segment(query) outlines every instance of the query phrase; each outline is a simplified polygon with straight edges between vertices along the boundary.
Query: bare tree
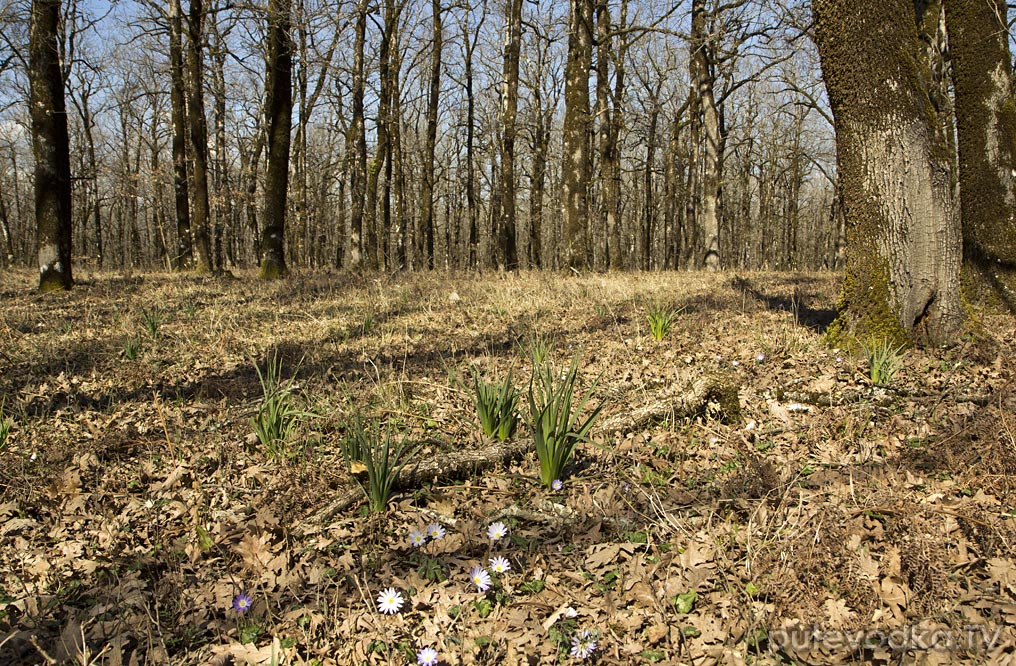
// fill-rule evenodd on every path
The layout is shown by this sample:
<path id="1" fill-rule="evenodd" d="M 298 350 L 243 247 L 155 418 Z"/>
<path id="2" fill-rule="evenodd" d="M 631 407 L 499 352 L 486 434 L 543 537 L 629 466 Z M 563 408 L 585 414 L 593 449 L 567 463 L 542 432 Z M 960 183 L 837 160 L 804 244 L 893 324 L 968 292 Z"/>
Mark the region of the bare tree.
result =
<path id="1" fill-rule="evenodd" d="M 173 263 L 176 270 L 187 270 L 193 267 L 193 252 L 191 236 L 189 184 L 187 153 L 187 115 L 183 60 L 182 34 L 183 30 L 182 14 L 180 0 L 169 0 L 169 32 L 170 86 L 172 129 L 173 182 L 174 188 L 175 216 L 178 240 L 176 255 Z"/>
<path id="2" fill-rule="evenodd" d="M 501 234 L 505 268 L 511 271 L 518 268 L 515 177 L 515 148 L 517 132 L 516 122 L 518 107 L 520 59 L 522 24 L 522 0 L 508 0 L 506 7 L 501 102 L 502 139 L 501 172 L 500 178 Z"/>
<path id="3" fill-rule="evenodd" d="M 190 142 L 192 197 L 191 223 L 197 257 L 195 269 L 200 274 L 211 274 L 214 270 L 208 233 L 210 214 L 209 189 L 208 185 L 207 132 L 204 104 L 204 32 L 203 28 L 204 12 L 202 0 L 190 0 L 188 27 L 189 94 L 187 107 Z"/>
<path id="4" fill-rule="evenodd" d="M 440 0 L 431 0 L 432 22 L 431 61 L 430 65 L 429 84 L 426 118 L 426 133 L 424 153 L 422 164 L 421 202 L 423 207 L 421 214 L 421 222 L 424 260 L 423 265 L 430 269 L 434 268 L 435 213 L 434 209 L 435 171 L 435 155 L 437 139 L 438 121 L 441 87 L 441 74 L 443 39 L 442 8 Z"/>
<path id="5" fill-rule="evenodd" d="M 562 174 L 563 258 L 565 265 L 575 269 L 588 267 L 589 262 L 588 224 L 589 216 L 588 185 L 591 171 L 590 148 L 590 117 L 589 76 L 592 63 L 592 29 L 593 13 L 592 0 L 570 0 L 568 52 L 565 74 L 565 112 L 563 130 Z"/>
<path id="6" fill-rule="evenodd" d="M 32 0 L 29 53 L 30 105 L 33 144 L 35 159 L 35 204 L 38 264 L 40 272 L 39 291 L 68 290 L 73 286 L 71 258 L 71 183 L 69 145 L 59 47 L 60 0 Z"/>
<path id="7" fill-rule="evenodd" d="M 284 239 L 288 189 L 292 112 L 292 44 L 290 30 L 292 9 L 290 0 L 270 0 L 268 7 L 268 56 L 266 78 L 266 113 L 268 129 L 268 162 L 266 178 L 264 227 L 261 263 L 259 276 L 264 279 L 274 279 L 287 275 Z"/>

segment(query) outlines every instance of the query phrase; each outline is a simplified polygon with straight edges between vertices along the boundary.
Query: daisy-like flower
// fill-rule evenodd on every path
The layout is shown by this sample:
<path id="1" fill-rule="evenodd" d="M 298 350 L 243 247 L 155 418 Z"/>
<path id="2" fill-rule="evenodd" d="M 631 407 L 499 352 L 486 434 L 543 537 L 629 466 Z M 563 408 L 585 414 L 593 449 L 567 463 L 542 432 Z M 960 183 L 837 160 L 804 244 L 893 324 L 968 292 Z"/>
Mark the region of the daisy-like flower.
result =
<path id="1" fill-rule="evenodd" d="M 595 651 L 597 646 L 597 642 L 590 630 L 586 629 L 573 636 L 572 641 L 572 646 L 570 652 L 571 656 L 580 660 L 584 660 L 590 657 Z"/>
<path id="2" fill-rule="evenodd" d="M 560 491 L 563 487 L 563 482 L 559 479 L 554 479 L 551 484 L 551 489 L 554 491 Z"/>
<path id="3" fill-rule="evenodd" d="M 417 548 L 425 545 L 427 538 L 426 534 L 418 529 L 413 528 L 409 535 L 409 541 L 412 547 Z"/>
<path id="4" fill-rule="evenodd" d="M 762 363 L 765 359 L 765 354 L 761 352 L 759 352 L 756 356 L 756 361 Z"/>
<path id="5" fill-rule="evenodd" d="M 507 536 L 508 530 L 503 522 L 498 521 L 489 525 L 487 531 L 487 536 L 490 540 L 497 541 Z"/>
<path id="6" fill-rule="evenodd" d="M 740 361 L 736 360 L 733 360 L 732 362 L 732 366 L 734 367 L 738 367 L 740 365 Z"/>
<path id="7" fill-rule="evenodd" d="M 377 599 L 378 608 L 381 613 L 392 614 L 399 612 L 404 602 L 401 593 L 394 588 L 384 589 Z"/>
<path id="8" fill-rule="evenodd" d="M 426 527 L 426 535 L 432 540 L 436 541 L 444 538 L 446 532 L 443 526 L 438 523 L 432 523 Z"/>
<path id="9" fill-rule="evenodd" d="M 438 662 L 438 653 L 433 647 L 423 647 L 417 654 L 417 662 L 419 666 L 437 666 Z"/>
<path id="10" fill-rule="evenodd" d="M 491 581 L 490 574 L 484 569 L 478 566 L 474 566 L 470 572 L 470 576 L 472 583 L 476 585 L 479 592 L 485 592 L 491 587 Z"/>
<path id="11" fill-rule="evenodd" d="M 504 556 L 498 556 L 489 560 L 491 570 L 497 574 L 503 574 L 511 570 L 509 561 Z"/>
<path id="12" fill-rule="evenodd" d="M 232 602 L 232 606 L 236 612 L 242 614 L 248 611 L 252 606 L 252 599 L 247 593 L 239 593 L 234 598 Z"/>

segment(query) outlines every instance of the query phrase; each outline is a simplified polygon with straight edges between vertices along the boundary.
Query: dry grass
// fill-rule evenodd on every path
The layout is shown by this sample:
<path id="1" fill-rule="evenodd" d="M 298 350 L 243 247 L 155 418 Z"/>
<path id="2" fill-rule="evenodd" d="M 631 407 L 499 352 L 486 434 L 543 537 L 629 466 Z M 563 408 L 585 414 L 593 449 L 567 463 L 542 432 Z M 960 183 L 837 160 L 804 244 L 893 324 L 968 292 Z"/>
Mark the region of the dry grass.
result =
<path id="1" fill-rule="evenodd" d="M 576 278 L 542 274 L 295 277 L 283 282 L 96 275 L 67 294 L 35 295 L 30 272 L 0 274 L 0 392 L 15 423 L 0 462 L 0 663 L 174 664 L 406 664 L 421 646 L 434 646 L 445 664 L 567 663 L 570 635 L 584 628 L 598 632 L 597 663 L 1001 663 L 1016 650 L 1016 420 L 1012 393 L 1014 321 L 986 315 L 978 338 L 947 351 L 911 351 L 889 390 L 870 386 L 862 359 L 824 347 L 821 335 L 838 287 L 831 275 L 610 274 Z M 540 489 L 534 453 L 488 473 L 403 490 L 381 516 L 354 510 L 321 522 L 320 509 L 353 486 L 338 445 L 353 414 L 376 415 L 409 432 L 427 457 L 484 445 L 463 384 L 470 363 L 498 381 L 511 369 L 524 390 L 531 340 L 546 339 L 557 364 L 582 354 L 582 386 L 596 385 L 605 420 L 651 403 L 666 391 L 714 374 L 737 386 L 741 416 L 727 419 L 716 404 L 695 416 L 665 415 L 644 431 L 594 434 L 595 443 L 581 447 L 561 493 Z M 300 407 L 320 414 L 300 426 L 293 460 L 270 462 L 249 427 L 261 393 L 257 370 L 277 354 Z M 939 629 L 966 638 L 972 626 L 992 639 L 909 653 L 891 639 L 907 635 L 910 648 Z M 468 568 L 507 555 L 513 570 L 486 596 L 469 583 Z M 653 341 L 645 310 L 655 303 L 681 310 L 665 339 Z M 446 538 L 415 551 L 407 543 L 408 530 L 435 522 L 447 528 Z M 401 614 L 381 616 L 373 599 L 389 586 L 407 598 Z M 494 519 L 510 525 L 510 541 L 492 545 L 483 534 Z M 230 603 L 243 590 L 255 606 L 241 617 Z M 820 642 L 794 627 L 825 632 Z"/>

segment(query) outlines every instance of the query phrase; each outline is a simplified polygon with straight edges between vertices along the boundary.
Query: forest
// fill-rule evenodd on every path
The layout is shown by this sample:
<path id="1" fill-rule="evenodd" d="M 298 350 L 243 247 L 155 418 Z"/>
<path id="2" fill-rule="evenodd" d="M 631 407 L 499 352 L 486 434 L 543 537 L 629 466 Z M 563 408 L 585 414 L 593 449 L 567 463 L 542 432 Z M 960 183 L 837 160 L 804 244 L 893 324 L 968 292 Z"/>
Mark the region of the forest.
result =
<path id="1" fill-rule="evenodd" d="M 1009 664 L 1016 658 L 1016 317 L 1016 114 L 1010 8 L 1001 0 L 331 0 L 0 0 L 0 664 L 315 664 Z"/>

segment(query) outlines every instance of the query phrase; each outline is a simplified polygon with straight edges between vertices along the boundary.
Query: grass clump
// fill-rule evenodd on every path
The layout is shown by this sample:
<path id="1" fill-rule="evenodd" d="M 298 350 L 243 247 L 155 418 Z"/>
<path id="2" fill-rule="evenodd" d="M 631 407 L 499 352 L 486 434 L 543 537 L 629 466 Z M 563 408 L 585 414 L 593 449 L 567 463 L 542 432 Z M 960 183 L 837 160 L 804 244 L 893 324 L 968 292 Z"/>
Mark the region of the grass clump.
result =
<path id="1" fill-rule="evenodd" d="M 580 416 L 590 397 L 588 393 L 577 401 L 575 397 L 578 363 L 577 357 L 572 360 L 569 369 L 558 376 L 549 362 L 535 370 L 530 382 L 528 398 L 532 430 L 540 467 L 540 481 L 548 489 L 555 479 L 560 479 L 564 468 L 570 460 L 578 443 L 588 440 L 588 434 L 603 407 L 602 403 L 582 420 Z"/>
<path id="2" fill-rule="evenodd" d="M 350 421 L 346 438 L 341 443 L 342 452 L 356 480 L 364 492 L 371 512 L 378 513 L 385 511 L 393 489 L 395 480 L 404 467 L 416 456 L 420 447 L 411 448 L 408 436 L 402 437 L 397 443 L 393 441 L 392 428 L 387 426 L 382 434 L 380 422 L 372 419 L 366 426 L 360 417 L 356 416 Z"/>
<path id="3" fill-rule="evenodd" d="M 13 418 L 11 417 L 5 416 L 4 411 L 5 401 L 0 401 L 0 451 L 2 451 L 6 448 L 11 430 L 13 426 Z"/>
<path id="4" fill-rule="evenodd" d="M 140 315 L 141 320 L 144 328 L 152 338 L 158 337 L 159 331 L 165 320 L 164 312 L 157 305 L 150 308 L 142 308 Z"/>
<path id="5" fill-rule="evenodd" d="M 141 343 L 140 339 L 136 336 L 130 336 L 125 339 L 123 349 L 123 354 L 126 359 L 130 361 L 133 361 L 137 359 L 140 353 Z"/>
<path id="6" fill-rule="evenodd" d="M 517 410 L 519 399 L 519 395 L 512 383 L 512 374 L 510 370 L 504 381 L 500 384 L 489 383 L 481 377 L 479 372 L 474 367 L 472 371 L 473 383 L 473 400 L 484 436 L 495 438 L 499 441 L 505 441 L 514 433 L 517 423 Z"/>
<path id="7" fill-rule="evenodd" d="M 293 389 L 296 373 L 287 380 L 282 379 L 282 360 L 276 355 L 270 359 L 264 372 L 255 364 L 262 390 L 263 396 L 257 411 L 251 422 L 254 431 L 268 458 L 274 462 L 280 462 L 293 459 L 299 452 L 299 448 L 292 446 L 291 438 L 293 432 L 302 419 L 315 416 L 312 412 L 298 409 L 293 400 Z"/>
<path id="8" fill-rule="evenodd" d="M 678 312 L 671 307 L 662 305 L 658 303 L 647 307 L 647 317 L 652 337 L 657 341 L 662 341 L 669 331 L 678 313 Z"/>
<path id="9" fill-rule="evenodd" d="M 861 345 L 865 353 L 869 368 L 869 380 L 876 385 L 889 385 L 902 365 L 904 356 L 905 346 L 901 345 L 897 346 L 885 338 L 878 340 L 873 340 L 866 344 Z"/>

